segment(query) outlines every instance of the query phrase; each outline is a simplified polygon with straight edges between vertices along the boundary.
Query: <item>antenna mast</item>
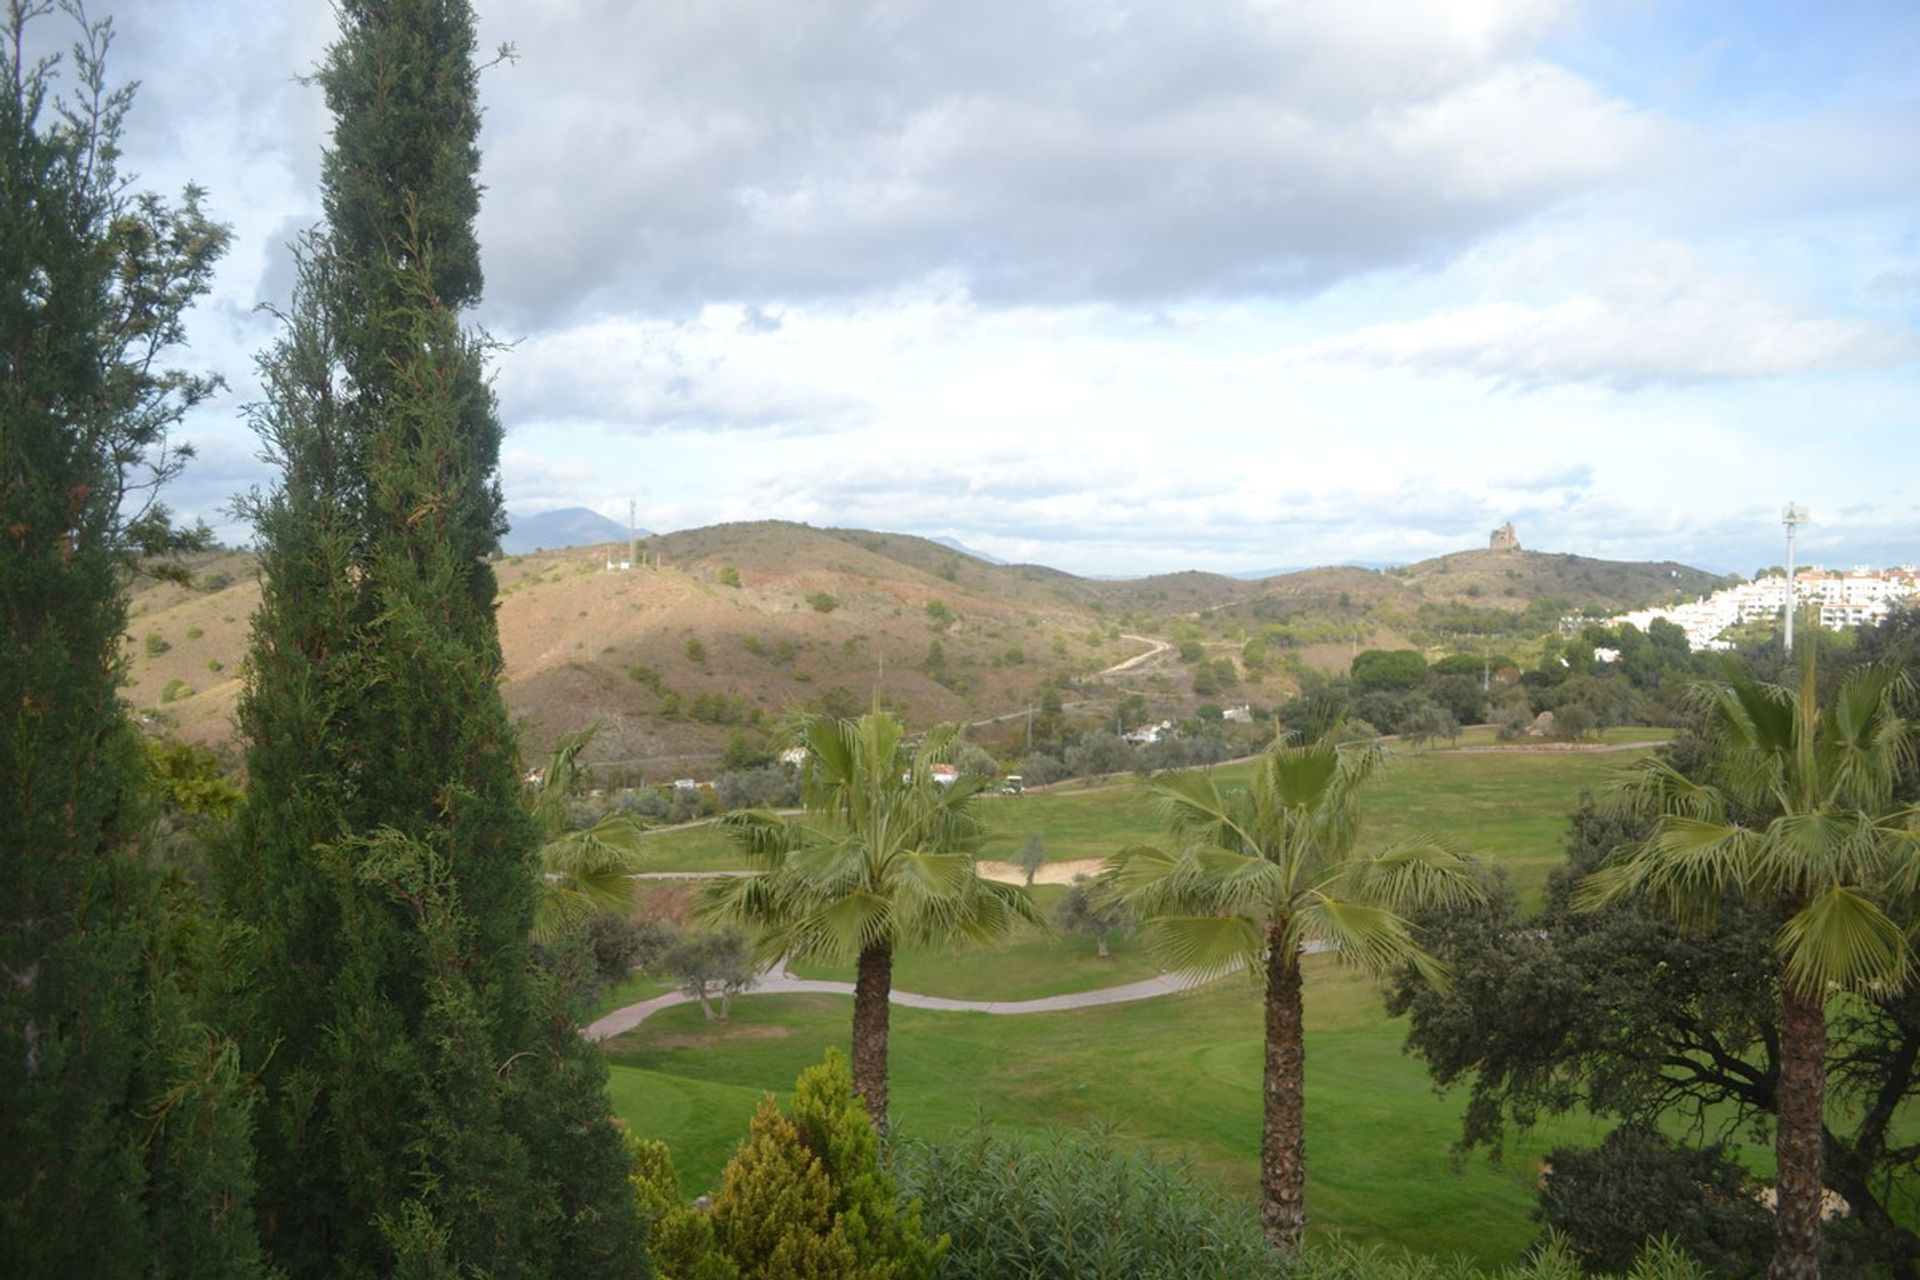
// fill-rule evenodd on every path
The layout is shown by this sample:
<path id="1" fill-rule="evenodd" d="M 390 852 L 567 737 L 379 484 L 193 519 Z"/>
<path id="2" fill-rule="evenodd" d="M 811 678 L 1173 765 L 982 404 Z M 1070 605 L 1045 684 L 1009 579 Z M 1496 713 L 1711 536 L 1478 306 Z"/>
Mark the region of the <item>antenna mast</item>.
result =
<path id="1" fill-rule="evenodd" d="M 1786 653 L 1791 654 L 1793 645 L 1795 602 L 1795 541 L 1798 526 L 1809 521 L 1808 509 L 1802 504 L 1790 502 L 1783 508 L 1782 521 L 1786 534 L 1786 590 L 1784 648 Z"/>

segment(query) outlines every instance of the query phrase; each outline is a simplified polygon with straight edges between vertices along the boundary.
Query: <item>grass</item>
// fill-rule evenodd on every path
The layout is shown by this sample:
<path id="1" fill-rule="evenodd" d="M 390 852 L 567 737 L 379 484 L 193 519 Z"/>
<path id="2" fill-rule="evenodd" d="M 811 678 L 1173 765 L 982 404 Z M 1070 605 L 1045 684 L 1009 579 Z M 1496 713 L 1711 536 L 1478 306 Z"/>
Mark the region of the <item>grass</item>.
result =
<path id="1" fill-rule="evenodd" d="M 1100 958 L 1093 938 L 1048 935 L 1025 929 L 1018 936 L 999 948 L 942 949 L 925 951 L 902 950 L 895 958 L 893 979 L 896 990 L 960 999 L 989 1000 L 1023 1000 L 1128 983 L 1156 975 L 1161 969 L 1139 940 L 1115 935 L 1110 939 L 1111 956 Z M 795 963 L 789 970 L 801 977 L 853 982 L 853 964 Z M 1060 886 L 1042 886 L 1032 892 L 1043 909 L 1049 910 L 1065 890 Z"/>
<path id="2" fill-rule="evenodd" d="M 1234 1193 L 1253 1194 L 1257 1169 L 1261 1027 L 1258 994 L 1245 979 L 1230 979 L 1189 995 L 1066 1013 L 1008 1017 L 895 1009 L 892 1016 L 892 1110 L 904 1132 L 927 1137 L 958 1133 L 981 1119 L 1012 1132 L 1106 1121 L 1126 1139 L 1186 1159 Z M 1538 1154 L 1558 1141 L 1591 1136 L 1582 1123 L 1545 1125 L 1497 1167 L 1476 1156 L 1456 1168 L 1448 1149 L 1459 1133 L 1459 1100 L 1436 1098 L 1423 1068 L 1400 1052 L 1401 1028 L 1388 1022 L 1370 982 L 1321 958 L 1310 958 L 1307 988 L 1309 1204 L 1318 1231 L 1437 1253 L 1465 1253 L 1485 1261 L 1512 1261 L 1536 1234 L 1529 1219 Z M 713 1185 L 763 1091 L 786 1092 L 797 1073 L 847 1037 L 850 1002 L 837 996 L 780 996 L 741 1000 L 729 1025 L 708 1025 L 693 1007 L 673 1008 L 611 1044 L 614 1104 L 634 1130 L 668 1140 L 689 1190 Z"/>
<path id="3" fill-rule="evenodd" d="M 1243 979 L 1187 995 L 1065 1013 L 1009 1017 L 894 1009 L 892 1043 L 894 1112 L 908 1133 L 957 1133 L 980 1117 L 1015 1131 L 1104 1121 L 1128 1140 L 1186 1158 L 1235 1193 L 1254 1192 L 1259 1128 L 1259 999 Z M 1463 1096 L 1437 1097 L 1422 1065 L 1400 1052 L 1404 1029 L 1389 1022 L 1370 981 L 1315 957 L 1307 983 L 1309 1196 L 1317 1230 L 1425 1252 L 1468 1254 L 1484 1262 L 1512 1262 L 1536 1234 L 1530 1219 L 1538 1155 L 1553 1144 L 1595 1138 L 1582 1121 L 1558 1121 L 1511 1145 L 1504 1168 L 1476 1156 L 1454 1167 Z M 666 1138 L 690 1188 L 712 1185 L 762 1091 L 787 1091 L 798 1072 L 847 1038 L 850 1007 L 844 997 L 768 996 L 740 1001 L 729 1024 L 709 1025 L 691 1005 L 668 1010 L 611 1044 L 615 1104 L 636 1131 Z M 1548 870 L 1562 859 L 1566 817 L 1583 789 L 1601 786 L 1636 754 L 1440 752 L 1397 754 L 1365 798 L 1364 848 L 1375 849 L 1416 833 L 1439 834 L 1508 868 L 1524 901 L 1538 900 Z M 1016 999 L 1120 983 L 1152 972 L 1152 961 L 1135 943 L 1120 942 L 1112 959 L 1098 962 L 1089 941 L 1027 935 L 997 950 L 901 954 L 894 979 L 901 989 L 973 999 Z M 1161 837 L 1150 800 L 1135 781 L 984 800 L 991 836 L 982 856 L 1006 859 L 1031 831 L 1042 835 L 1050 860 L 1102 858 L 1127 844 Z M 709 825 L 649 836 L 663 869 L 723 869 L 742 865 L 722 831 Z M 806 965 L 807 975 L 850 979 L 846 970 Z M 1245 778 L 1245 765 L 1220 770 L 1225 783 Z"/>
<path id="4" fill-rule="evenodd" d="M 1601 787 L 1639 755 L 1635 752 L 1464 753 L 1440 750 L 1398 753 L 1364 798 L 1363 849 L 1377 849 L 1415 834 L 1434 834 L 1506 866 L 1526 907 L 1537 904 L 1548 870 L 1562 859 L 1566 819 L 1583 789 Z M 1124 780 L 1087 787 L 1070 787 L 1024 796 L 983 798 L 980 811 L 991 832 L 980 856 L 996 860 L 1010 859 L 1030 832 L 1041 835 L 1050 861 L 1104 858 L 1128 844 L 1157 841 L 1163 835 L 1149 798 L 1136 781 Z M 663 830 L 647 837 L 653 869 L 704 871 L 740 868 L 745 863 L 719 826 L 711 825 Z M 1219 770 L 1223 782 L 1243 780 L 1247 765 Z M 1659 730 L 1609 730 L 1620 734 L 1660 734 Z"/>
<path id="5" fill-rule="evenodd" d="M 676 988 L 674 984 L 635 973 L 618 982 L 607 985 L 589 1007 L 583 1022 L 591 1022 L 616 1009 L 641 1002 Z"/>

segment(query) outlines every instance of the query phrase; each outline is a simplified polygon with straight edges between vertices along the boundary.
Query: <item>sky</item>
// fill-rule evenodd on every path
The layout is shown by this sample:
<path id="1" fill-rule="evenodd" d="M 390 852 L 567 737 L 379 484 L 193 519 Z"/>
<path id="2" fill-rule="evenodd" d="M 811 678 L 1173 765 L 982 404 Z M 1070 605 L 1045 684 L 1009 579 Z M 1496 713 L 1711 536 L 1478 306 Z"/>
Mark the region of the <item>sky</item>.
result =
<path id="1" fill-rule="evenodd" d="M 510 512 L 583 505 L 660 531 L 762 517 L 949 536 L 1001 558 L 1100 574 L 1409 561 L 1477 545 L 1509 519 L 1528 548 L 1746 572 L 1782 561 L 1781 504 L 1808 505 L 1802 563 L 1920 562 L 1920 11 L 1907 0 L 1813 5 L 1765 0 L 1200 0 L 1085 3 L 1068 0 L 478 0 L 482 46 L 512 42 L 516 57 L 483 73 L 481 237 L 488 293 L 471 318 L 504 345 L 494 360 Z M 89 0 L 118 27 L 109 70 L 142 83 L 124 147 L 145 188 L 198 182 L 235 237 L 181 360 L 225 375 L 230 389 L 183 426 L 200 454 L 169 499 L 237 543 L 251 536 L 225 512 L 234 494 L 273 483 L 242 412 L 293 277 L 288 242 L 319 220 L 318 168 L 331 126 L 317 89 L 301 82 L 332 38 L 332 7 L 309 0 Z"/>

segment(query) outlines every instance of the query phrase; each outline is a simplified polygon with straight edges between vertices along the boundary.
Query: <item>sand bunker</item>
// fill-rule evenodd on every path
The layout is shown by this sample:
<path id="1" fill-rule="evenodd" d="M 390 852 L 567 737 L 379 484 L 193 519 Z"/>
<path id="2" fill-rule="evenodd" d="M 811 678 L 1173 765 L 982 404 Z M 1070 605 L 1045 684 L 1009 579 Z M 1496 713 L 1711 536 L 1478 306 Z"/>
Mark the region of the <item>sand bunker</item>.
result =
<path id="1" fill-rule="evenodd" d="M 1099 859 L 1079 859 L 1050 862 L 1035 872 L 1033 883 L 1038 884 L 1061 885 L 1071 883 L 1077 874 L 1092 876 L 1098 873 L 1104 863 Z M 1027 879 L 1024 870 L 1008 862 L 982 861 L 977 864 L 979 873 L 984 878 L 1007 883 L 1024 884 Z"/>

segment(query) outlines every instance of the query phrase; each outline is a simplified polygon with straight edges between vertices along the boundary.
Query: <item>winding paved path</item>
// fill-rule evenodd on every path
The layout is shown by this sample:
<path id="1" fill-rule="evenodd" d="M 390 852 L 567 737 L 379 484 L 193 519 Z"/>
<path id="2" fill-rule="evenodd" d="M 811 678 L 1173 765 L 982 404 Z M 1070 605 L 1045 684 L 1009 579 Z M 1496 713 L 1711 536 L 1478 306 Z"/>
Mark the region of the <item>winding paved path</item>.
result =
<path id="1" fill-rule="evenodd" d="M 1006 1015 L 1058 1012 L 1163 997 L 1205 984 L 1173 975 L 1164 974 L 1132 983 L 1025 1000 L 999 1001 L 976 1001 L 933 996 L 894 990 L 889 1002 L 900 1007 Z M 629 1031 L 663 1009 L 694 1002 L 694 998 L 682 992 L 672 992 L 607 1013 L 582 1030 L 590 1040 L 605 1040 Z M 734 997 L 787 994 L 827 994 L 851 996 L 855 988 L 851 983 L 795 978 L 781 964 L 760 977 L 755 987 Z M 1324 942 L 1309 942 L 1302 948 L 1307 955 L 1332 949 Z"/>

